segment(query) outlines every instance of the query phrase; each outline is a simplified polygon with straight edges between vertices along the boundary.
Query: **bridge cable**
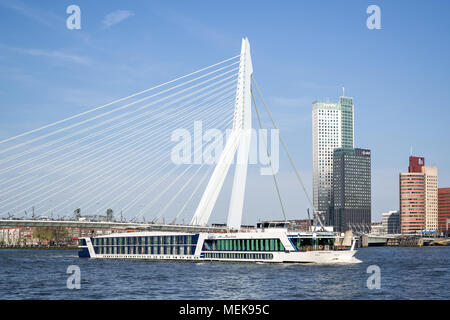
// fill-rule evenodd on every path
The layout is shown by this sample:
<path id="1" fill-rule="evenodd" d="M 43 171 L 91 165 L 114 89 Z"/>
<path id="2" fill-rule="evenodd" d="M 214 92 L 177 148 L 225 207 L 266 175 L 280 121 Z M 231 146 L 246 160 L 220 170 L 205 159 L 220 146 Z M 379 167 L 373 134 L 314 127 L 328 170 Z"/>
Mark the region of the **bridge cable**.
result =
<path id="1" fill-rule="evenodd" d="M 151 98 L 170 91 L 191 82 L 195 81 L 200 78 L 206 77 L 208 75 L 203 75 L 195 79 L 190 80 L 183 83 L 149 96 L 140 99 L 136 101 L 103 113 L 99 115 L 84 120 L 79 122 L 57 130 L 31 140 L 22 143 L 8 148 L 3 150 L 0 150 L 0 154 L 4 153 L 17 148 L 53 135 L 57 133 L 63 132 L 67 130 L 78 126 L 85 123 L 92 121 L 126 108 L 137 103 L 147 100 Z M 197 86 L 210 81 L 223 75 L 222 74 L 195 85 Z M 232 71 L 238 70 L 238 67 L 223 73 L 226 74 Z M 175 93 L 174 95 L 188 90 L 188 88 Z"/>
<path id="2" fill-rule="evenodd" d="M 171 162 L 167 162 L 167 160 L 165 160 L 165 158 L 166 157 L 161 157 L 161 159 L 164 163 L 164 160 L 166 161 L 166 163 L 165 165 L 161 166 L 158 170 L 158 172 L 162 171 L 162 169 L 166 168 L 170 163 Z M 147 180 L 148 180 L 156 174 L 152 174 L 152 176 L 147 178 L 146 180 L 142 181 L 145 182 Z M 86 208 L 88 208 L 90 204 L 88 204 L 87 206 L 86 204 Z M 143 159 L 147 161 L 149 160 L 147 159 Z M 152 166 L 149 167 L 155 166 L 154 165 L 153 163 Z M 136 189 L 136 187 L 133 188 Z M 116 201 L 119 202 L 119 200 Z M 117 179 L 116 177 L 115 179 Z"/>
<path id="3" fill-rule="evenodd" d="M 134 140 L 133 143 L 134 144 L 140 140 L 144 140 L 144 138 L 148 138 L 149 134 L 142 136 L 137 140 Z M 128 146 L 127 145 L 123 145 L 119 148 L 114 150 L 114 153 L 118 153 L 121 149 L 125 149 L 125 146 Z M 100 162 L 104 165 L 103 159 L 96 158 L 95 160 L 91 161 L 92 163 L 96 162 Z M 107 153 L 102 156 L 102 158 L 107 158 L 105 159 L 111 158 L 111 153 Z M 66 177 L 62 179 L 59 180 L 63 180 L 68 177 L 67 176 L 68 173 L 75 170 L 75 169 L 64 172 L 66 173 Z M 192 112 L 189 113 L 184 115 L 183 117 L 179 118 L 180 119 L 185 118 L 190 114 L 192 114 Z M 155 133 L 151 131 L 150 136 L 155 135 Z M 165 123 L 165 124 L 162 128 L 167 126 L 168 124 L 169 123 Z M 133 135 L 137 135 L 141 133 L 140 132 L 137 132 Z M 38 179 L 42 179 L 44 177 L 40 176 L 39 175 Z M 46 184 L 45 180 L 41 185 L 45 185 Z M 23 194 L 21 194 L 17 195 L 16 193 L 16 197 Z M 7 201 L 5 200 L 0 202 L 1 203 Z M 36 190 L 37 186 L 33 188 Z M 75 171 L 78 171 L 82 169 L 79 169 Z M 53 173 L 53 172 L 49 174 L 47 175 L 49 175 Z M 54 180 L 54 182 L 52 184 L 56 182 Z M 118 142 L 119 140 L 115 141 Z M 23 192 L 26 193 L 27 191 Z M 195 108 L 194 111 L 196 111 Z M 213 112 L 210 113 L 213 114 Z M 119 139 L 122 140 L 124 139 Z M 31 183 L 26 183 L 29 184 Z M 10 192 L 5 192 L 8 193 Z"/>
<path id="4" fill-rule="evenodd" d="M 313 210 L 315 210 L 314 206 L 305 187 L 296 167 L 289 152 L 285 143 L 280 134 L 280 140 L 285 151 L 289 159 L 290 163 L 296 174 L 297 178 L 300 183 L 307 198 Z M 253 76 L 252 77 L 252 81 L 256 88 L 259 96 L 265 107 L 265 109 L 269 116 L 274 127 L 274 128 L 278 129 L 278 128 L 271 114 L 265 101 Z"/>
<path id="5" fill-rule="evenodd" d="M 146 205 L 145 206 L 145 207 L 135 216 L 140 217 L 145 214 L 144 211 L 145 211 L 152 207 L 156 202 L 156 201 L 160 199 L 162 195 L 170 189 L 170 187 L 174 185 L 178 179 L 182 177 L 194 164 L 195 163 L 192 163 L 179 175 L 161 192 Z M 201 151 L 202 147 L 202 145 L 201 144 L 198 148 L 194 150 L 194 155 L 197 151 Z M 232 121 L 233 120 L 226 119 L 229 125 Z M 201 164 L 204 165 L 204 164 L 205 163 Z M 177 168 L 172 169 L 173 170 Z"/>
<path id="6" fill-rule="evenodd" d="M 276 189 L 281 208 L 285 222 L 287 220 L 286 217 L 285 210 L 281 196 L 275 173 L 273 168 L 271 159 L 269 153 L 267 143 L 265 137 L 263 137 L 264 144 L 266 149 L 267 157 L 268 157 L 270 166 L 272 171 L 272 175 Z M 251 90 L 250 89 L 253 103 L 257 116 L 259 126 L 263 135 L 264 135 L 264 133 L 261 121 L 260 116 L 256 103 L 255 99 L 252 88 Z"/>
<path id="7" fill-rule="evenodd" d="M 194 196 L 197 192 L 199 188 L 203 185 L 203 183 L 206 179 L 208 177 L 211 175 L 214 169 L 214 166 L 211 166 L 209 170 L 207 170 L 193 191 L 185 202 L 182 208 L 179 210 L 172 223 L 174 224 L 185 209 Z"/>
<path id="8" fill-rule="evenodd" d="M 116 120 L 125 116 L 131 114 L 174 96 L 178 93 L 174 94 L 146 105 L 140 107 L 136 110 L 130 111 L 110 119 L 104 121 L 90 127 L 82 129 L 64 137 L 37 147 L 29 149 L 26 151 L 18 155 L 11 156 L 0 161 L 0 164 L 2 164 L 12 160 L 14 160 L 28 154 L 43 148 L 65 140 L 69 138 L 85 132 Z M 146 115 L 154 113 L 159 110 L 160 110 L 165 106 L 172 104 L 167 102 L 166 104 L 154 109 L 134 117 L 134 118 L 126 120 L 115 125 L 115 126 L 106 128 L 102 131 L 109 131 L 116 127 L 121 126 L 140 118 Z M 63 145 L 57 149 L 63 148 L 66 149 L 72 145 L 86 139 L 91 136 L 96 136 L 100 134 L 98 131 L 78 141 Z M 26 162 L 22 162 L 13 166 L 8 167 L 1 170 L 2 171 L 15 167 L 23 165 L 28 162 L 34 160 L 33 158 L 26 161 Z M 206 88 L 210 88 L 208 86 L 190 94 L 182 97 L 183 98 L 202 91 Z M 57 151 L 52 149 L 50 155 Z M 188 88 L 191 89 L 197 86 L 192 86 Z M 43 155 L 49 155 L 48 151 L 47 153 Z"/>
<path id="9" fill-rule="evenodd" d="M 52 189 L 48 190 L 45 194 L 47 194 L 55 190 L 58 190 L 55 194 L 57 194 L 72 187 L 71 185 L 59 190 L 58 189 L 58 186 L 56 186 Z M 106 162 L 102 162 L 100 165 L 104 168 L 107 167 Z M 93 175 L 91 174 L 90 176 L 86 177 L 79 182 L 84 181 L 85 181 Z M 117 158 L 115 159 L 110 159 L 109 163 L 110 163 L 114 164 L 114 160 L 117 160 Z M 50 198 L 51 197 L 49 197 L 42 200 L 41 200 L 37 203 L 41 203 L 46 200 Z M 36 197 L 32 199 L 24 203 L 26 203 L 30 202 L 38 198 Z M 59 180 L 62 181 L 71 176 L 69 175 L 70 176 L 66 176 L 62 179 Z M 121 149 L 126 149 L 124 148 L 128 145 L 123 145 L 122 144 Z M 113 170 L 110 170 L 103 174 L 103 176 L 112 171 Z M 33 194 L 38 192 L 41 190 L 37 190 L 32 193 Z M 94 173 L 96 173 L 96 170 L 90 170 Z M 132 144 L 136 144 L 136 140 L 135 142 L 134 140 Z M 88 179 L 87 183 L 91 182 Z M 83 168 L 82 168 L 78 170 L 83 170 Z M 42 195 L 41 193 L 40 198 Z M 152 134 L 154 134 L 153 131 Z M 118 149 L 114 150 L 117 151 L 117 150 Z M 98 160 L 97 158 L 96 161 Z M 54 195 L 53 193 L 52 196 Z"/>
<path id="10" fill-rule="evenodd" d="M 324 225 L 322 222 L 319 214 L 317 214 L 317 211 L 307 191 L 301 178 L 289 152 L 285 143 L 280 134 L 280 140 L 285 151 L 287 155 L 291 165 L 302 188 L 313 210 L 313 214 L 317 216 L 318 219 L 321 226 L 321 229 L 324 230 Z M 256 88 L 258 92 L 258 94 L 262 101 L 266 111 L 268 114 L 270 119 L 271 119 L 273 126 L 277 129 L 278 129 L 272 116 L 266 103 L 256 82 L 252 74 L 251 78 L 253 80 L 252 81 Z"/>
<path id="11" fill-rule="evenodd" d="M 58 195 L 65 196 L 63 192 L 70 188 L 81 191 L 76 196 L 78 202 L 92 192 L 87 208 L 94 207 L 94 203 L 107 200 L 111 192 L 126 186 L 129 192 L 121 195 L 121 201 L 125 200 L 132 191 L 137 191 L 141 185 L 125 178 L 138 177 L 157 165 L 145 157 L 139 157 L 146 152 L 153 154 L 165 149 L 163 128 L 174 125 L 194 114 L 209 114 L 207 119 L 216 119 L 223 114 L 221 109 L 233 102 L 227 98 L 233 82 L 226 81 L 238 75 L 235 68 L 222 72 L 218 75 L 211 76 L 240 62 L 236 62 L 152 95 L 57 130 L 1 150 L 0 154 L 16 149 L 68 130 L 144 101 L 209 76 L 206 80 L 140 107 L 134 110 L 89 126 L 42 144 L 1 160 L 0 164 L 19 159 L 32 153 L 31 157 L 20 161 L 0 170 L 0 174 L 6 173 L 6 179 L 1 179 L 0 185 L 8 185 L 0 195 L 0 209 L 8 208 L 17 210 L 28 209 L 27 203 L 47 207 L 46 200 L 56 200 Z M 133 95 L 113 101 L 107 104 L 73 116 L 1 141 L 1 144 L 32 134 L 107 107 L 114 104 L 174 82 L 231 60 L 238 56 Z M 161 198 L 163 194 L 191 169 L 191 165 L 136 215 L 142 215 Z M 137 111 L 166 100 L 166 107 L 181 101 L 185 102 L 183 109 L 178 106 L 160 111 L 162 106 L 150 111 L 135 115 Z M 166 205 L 157 218 L 161 217 L 199 172 L 204 163 Z M 51 208 L 52 213 L 57 208 L 63 209 L 74 202 L 74 196 Z M 201 111 L 189 103 L 196 101 L 201 103 L 197 105 L 207 104 L 216 108 Z M 184 101 L 193 94 L 209 90 L 206 94 L 197 96 L 188 103 Z M 141 144 L 153 136 L 157 137 L 151 141 L 151 149 Z M 139 194 L 126 208 L 138 204 L 141 199 Z M 212 82 L 214 83 L 191 93 L 187 91 Z M 56 145 L 71 138 L 78 139 L 60 146 Z M 15 197 L 11 199 L 1 199 L 4 196 L 14 192 Z M 53 145 L 57 146 L 38 154 L 32 154 Z M 232 120 L 225 118 L 219 123 L 228 125 Z M 163 163 L 157 168 L 161 172 L 169 163 Z M 142 188 L 142 195 L 148 194 L 148 188 Z M 172 120 L 161 123 L 157 118 L 167 120 L 166 116 Z M 25 166 L 15 174 L 12 170 Z M 32 185 L 33 189 L 24 191 L 24 188 Z M 45 160 L 53 154 L 57 157 Z M 14 182 L 27 175 L 26 179 Z M 43 180 L 44 177 L 49 177 L 50 181 Z M 117 197 L 112 200 L 119 204 Z M 150 122 L 150 127 L 142 127 Z M 70 183 L 64 181 L 74 178 Z M 87 132 L 87 136 L 78 137 Z M 132 114 L 131 118 L 123 118 Z M 59 153 L 68 149 L 69 152 Z M 32 203 L 38 198 L 38 203 Z M 174 98 L 182 94 L 181 98 Z M 90 140 L 95 137 L 101 139 Z M 123 150 L 128 152 L 118 153 Z M 58 177 L 61 172 L 63 176 Z M 109 125 L 102 129 L 104 125 Z"/>
<path id="12" fill-rule="evenodd" d="M 63 158 L 67 158 L 70 154 L 71 158 L 73 158 L 72 155 L 77 152 L 81 152 L 83 150 L 87 149 L 88 146 L 92 144 L 97 144 L 102 141 L 109 137 L 107 136 L 99 140 L 90 143 L 84 146 L 79 150 L 74 150 L 70 152 L 63 155 L 62 154 Z M 42 166 L 39 168 L 30 168 L 26 170 L 19 175 L 14 177 L 14 178 L 0 182 L 0 185 L 3 184 L 9 183 L 23 176 L 28 173 L 33 172 L 41 168 Z M 128 128 L 119 132 L 120 133 L 130 131 L 130 129 L 136 128 L 139 124 L 136 124 L 131 127 L 126 127 Z M 49 166 L 51 164 L 56 162 L 58 158 L 58 157 L 53 159 L 49 162 L 46 162 L 45 166 Z M 107 144 L 108 145 L 112 143 L 117 143 L 118 141 L 117 140 Z M 118 136 L 117 135 L 118 133 L 111 135 L 110 137 Z M 136 135 L 136 132 L 132 132 L 132 136 Z M 227 84 L 220 87 L 225 87 L 229 85 Z M 98 154 L 99 149 L 95 150 Z M 201 90 L 199 90 L 195 92 L 201 92 Z M 202 95 L 206 97 L 206 94 Z M 195 99 L 194 99 L 190 101 L 195 101 Z M 185 106 L 189 107 L 189 104 Z M 104 149 L 105 146 L 101 147 Z M 167 104 L 165 105 L 169 105 L 171 104 Z M 141 124 L 143 123 L 145 122 L 141 122 Z M 232 84 L 232 82 L 229 83 Z"/>
<path id="13" fill-rule="evenodd" d="M 137 93 L 133 94 L 123 98 L 118 99 L 106 104 L 78 114 L 64 119 L 41 127 L 6 139 L 0 141 L 0 144 L 2 144 L 19 138 L 45 129 L 68 121 L 79 117 L 93 112 L 104 108 L 111 105 L 145 93 L 182 79 L 198 73 L 206 70 L 216 66 L 232 60 L 241 56 L 239 55 L 235 56 L 217 63 L 203 68 L 191 73 L 177 78 L 151 88 L 146 89 Z"/>

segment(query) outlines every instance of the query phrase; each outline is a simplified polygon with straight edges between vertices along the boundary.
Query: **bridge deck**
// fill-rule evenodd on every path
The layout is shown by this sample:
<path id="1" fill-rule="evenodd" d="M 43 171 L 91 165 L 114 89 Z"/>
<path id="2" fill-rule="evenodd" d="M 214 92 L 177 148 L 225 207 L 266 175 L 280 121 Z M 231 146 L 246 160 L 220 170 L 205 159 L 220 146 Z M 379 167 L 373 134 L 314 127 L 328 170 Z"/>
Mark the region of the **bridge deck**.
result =
<path id="1" fill-rule="evenodd" d="M 223 227 L 198 226 L 163 224 L 148 224 L 140 223 L 118 222 L 109 222 L 79 221 L 36 220 L 0 220 L 0 227 L 42 227 L 46 226 L 51 227 L 65 227 L 88 228 L 133 228 L 154 231 L 171 231 L 194 232 L 203 232 L 224 231 L 227 229 Z"/>

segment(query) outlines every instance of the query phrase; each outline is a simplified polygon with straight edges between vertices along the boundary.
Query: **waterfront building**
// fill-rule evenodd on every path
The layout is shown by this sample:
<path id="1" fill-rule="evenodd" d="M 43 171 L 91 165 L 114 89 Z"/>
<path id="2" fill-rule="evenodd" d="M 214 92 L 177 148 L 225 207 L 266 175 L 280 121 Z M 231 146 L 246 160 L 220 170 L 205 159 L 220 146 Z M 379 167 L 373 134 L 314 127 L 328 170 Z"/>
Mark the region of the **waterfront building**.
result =
<path id="1" fill-rule="evenodd" d="M 313 202 L 314 206 L 319 213 L 325 216 L 328 211 L 331 203 L 332 184 L 333 176 L 333 153 L 336 148 L 354 148 L 354 118 L 353 120 L 354 107 L 352 98 L 341 96 L 338 102 L 329 102 L 317 101 L 313 103 L 312 110 L 312 123 L 313 171 Z"/>
<path id="2" fill-rule="evenodd" d="M 415 157 L 411 156 L 409 160 L 410 165 L 407 173 L 400 173 L 400 179 L 399 183 L 400 189 L 400 205 L 401 227 L 401 233 L 405 234 L 412 233 L 419 233 L 425 230 L 430 231 L 436 231 L 438 218 L 437 188 L 438 182 L 438 169 L 434 166 L 425 166 L 425 159 L 422 157 Z"/>
<path id="3" fill-rule="evenodd" d="M 385 235 L 386 233 L 386 229 L 382 222 L 372 222 L 371 225 L 371 234 L 374 235 Z"/>
<path id="4" fill-rule="evenodd" d="M 124 229 L 102 228 L 61 227 L 47 226 L 30 227 L 13 226 L 11 227 L 4 227 L 0 228 L 0 246 L 27 246 L 50 245 L 76 245 L 78 238 L 85 237 L 107 235 L 117 232 L 124 232 Z"/>
<path id="5" fill-rule="evenodd" d="M 449 227 L 450 223 L 450 188 L 439 188 L 438 191 L 438 228 L 439 232 L 444 234 L 448 234 Z"/>
<path id="6" fill-rule="evenodd" d="M 391 211 L 383 213 L 382 214 L 382 221 L 383 229 L 385 230 L 385 234 L 399 234 L 400 232 L 400 213 L 397 209 L 397 211 Z"/>
<path id="7" fill-rule="evenodd" d="M 434 231 L 438 230 L 438 170 L 436 166 L 423 166 L 422 171 L 425 177 L 425 230 Z"/>
<path id="8" fill-rule="evenodd" d="M 423 167 L 425 163 L 425 159 L 424 157 L 420 157 L 410 156 L 409 159 L 409 163 L 408 172 L 411 173 L 422 173 L 422 167 Z"/>
<path id="9" fill-rule="evenodd" d="M 14 226 L 12 227 L 6 227 L 0 228 L 0 246 L 30 246 L 37 245 L 40 241 L 34 236 L 36 227 L 24 227 Z"/>
<path id="10" fill-rule="evenodd" d="M 11 245 L 9 246 L 15 245 L 19 245 L 23 240 L 22 232 L 23 228 L 21 227 L 8 227 L 6 228 L 0 228 L 0 245 Z"/>
<path id="11" fill-rule="evenodd" d="M 424 175 L 420 173 L 400 173 L 400 203 L 401 225 L 401 234 L 419 233 L 424 229 L 425 205 L 425 182 Z"/>
<path id="12" fill-rule="evenodd" d="M 330 208 L 329 221 L 336 231 L 343 232 L 350 230 L 359 233 L 369 233 L 371 229 L 371 151 L 367 149 L 353 148 L 340 148 L 334 150 L 333 159 L 332 201 Z"/>

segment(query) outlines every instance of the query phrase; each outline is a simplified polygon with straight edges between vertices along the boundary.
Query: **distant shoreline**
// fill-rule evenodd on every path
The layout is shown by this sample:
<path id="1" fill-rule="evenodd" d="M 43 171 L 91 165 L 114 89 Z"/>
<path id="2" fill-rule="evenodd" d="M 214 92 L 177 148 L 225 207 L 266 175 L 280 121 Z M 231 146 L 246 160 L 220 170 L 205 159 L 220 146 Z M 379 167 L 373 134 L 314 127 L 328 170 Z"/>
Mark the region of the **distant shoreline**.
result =
<path id="1" fill-rule="evenodd" d="M 74 250 L 79 248 L 76 246 L 65 246 L 61 247 L 55 246 L 39 246 L 35 247 L 27 246 L 9 246 L 5 247 L 0 247 L 0 251 L 2 249 L 6 249 L 31 250 Z"/>

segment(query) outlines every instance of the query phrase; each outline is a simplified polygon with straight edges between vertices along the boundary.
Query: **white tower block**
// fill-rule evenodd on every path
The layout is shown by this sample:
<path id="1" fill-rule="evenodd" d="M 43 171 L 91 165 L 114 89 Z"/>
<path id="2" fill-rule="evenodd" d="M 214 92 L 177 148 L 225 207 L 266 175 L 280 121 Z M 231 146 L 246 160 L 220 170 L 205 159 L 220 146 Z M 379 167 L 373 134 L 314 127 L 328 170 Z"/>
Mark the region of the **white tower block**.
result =
<path id="1" fill-rule="evenodd" d="M 250 45 L 248 39 L 246 38 L 242 40 L 240 62 L 234 116 L 233 128 L 228 140 L 205 190 L 191 222 L 194 225 L 206 225 L 213 209 L 237 149 L 239 147 L 229 211 L 227 224 L 229 228 L 239 229 L 241 225 L 248 161 L 248 157 L 251 139 L 251 94 L 250 90 L 251 82 L 251 76 L 253 71 L 250 53 Z"/>

